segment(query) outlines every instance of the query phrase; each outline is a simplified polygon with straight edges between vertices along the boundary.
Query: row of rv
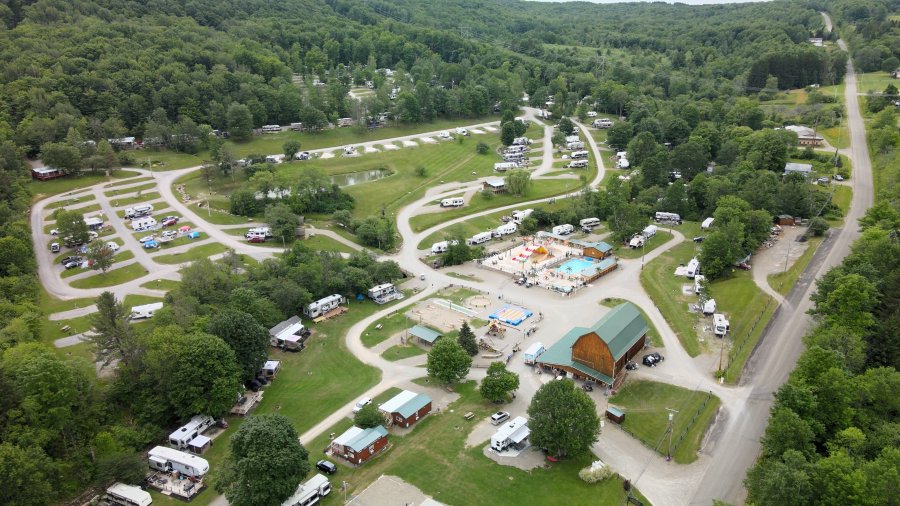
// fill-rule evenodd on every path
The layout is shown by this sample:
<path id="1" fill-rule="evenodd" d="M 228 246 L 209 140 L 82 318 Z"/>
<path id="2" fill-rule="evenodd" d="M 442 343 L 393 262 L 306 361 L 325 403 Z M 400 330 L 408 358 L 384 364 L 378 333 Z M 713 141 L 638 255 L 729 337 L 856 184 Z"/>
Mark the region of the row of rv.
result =
<path id="1" fill-rule="evenodd" d="M 522 211 L 515 211 L 512 215 L 512 220 L 492 230 L 476 234 L 470 238 L 466 240 L 466 244 L 471 246 L 481 244 L 489 241 L 493 239 L 516 233 L 518 229 L 518 225 L 532 213 L 533 209 L 529 209 Z M 584 218 L 579 223 L 583 232 L 589 232 L 602 223 L 598 218 Z M 446 252 L 450 245 L 456 245 L 456 241 L 442 241 L 433 244 L 431 248 L 432 255 Z M 559 236 L 571 234 L 575 231 L 575 227 L 570 224 L 563 224 L 553 227 L 552 233 Z"/>

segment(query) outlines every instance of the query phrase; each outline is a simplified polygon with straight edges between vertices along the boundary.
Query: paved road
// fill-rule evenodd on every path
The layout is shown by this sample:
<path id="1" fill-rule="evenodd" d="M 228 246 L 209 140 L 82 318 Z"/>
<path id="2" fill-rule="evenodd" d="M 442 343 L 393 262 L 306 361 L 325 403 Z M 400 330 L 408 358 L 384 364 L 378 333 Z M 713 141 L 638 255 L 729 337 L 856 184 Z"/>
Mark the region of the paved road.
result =
<path id="1" fill-rule="evenodd" d="M 866 143 L 865 126 L 859 109 L 855 71 L 851 59 L 847 66 L 845 93 L 851 142 L 850 154 L 854 172 L 852 177 L 853 197 L 843 229 L 833 231 L 788 297 L 793 310 L 777 312 L 755 353 L 748 362 L 742 382 L 752 384 L 752 391 L 740 417 L 731 416 L 717 441 L 711 464 L 693 498 L 692 504 L 709 505 L 713 499 L 721 499 L 734 504 L 740 503 L 747 497 L 742 482 L 747 471 L 754 463 L 760 450 L 760 439 L 764 432 L 773 400 L 773 395 L 786 380 L 803 349 L 801 338 L 812 322 L 805 312 L 812 307 L 809 298 L 815 287 L 813 281 L 841 262 L 850 251 L 851 243 L 860 236 L 856 223 L 872 205 L 874 196 L 871 164 Z M 840 47 L 846 51 L 844 41 L 838 40 Z"/>

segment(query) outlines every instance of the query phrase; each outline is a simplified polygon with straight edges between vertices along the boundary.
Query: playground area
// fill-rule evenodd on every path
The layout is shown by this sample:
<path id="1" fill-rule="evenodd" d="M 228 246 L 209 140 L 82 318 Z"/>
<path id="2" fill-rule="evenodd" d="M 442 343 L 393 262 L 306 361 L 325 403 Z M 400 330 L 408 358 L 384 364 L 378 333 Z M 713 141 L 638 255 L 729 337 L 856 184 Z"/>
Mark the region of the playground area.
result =
<path id="1" fill-rule="evenodd" d="M 477 315 L 477 311 L 471 309 L 441 298 L 431 298 L 421 302 L 405 313 L 406 317 L 413 323 L 425 324 L 446 333 L 458 329 L 464 321 L 470 321 Z"/>

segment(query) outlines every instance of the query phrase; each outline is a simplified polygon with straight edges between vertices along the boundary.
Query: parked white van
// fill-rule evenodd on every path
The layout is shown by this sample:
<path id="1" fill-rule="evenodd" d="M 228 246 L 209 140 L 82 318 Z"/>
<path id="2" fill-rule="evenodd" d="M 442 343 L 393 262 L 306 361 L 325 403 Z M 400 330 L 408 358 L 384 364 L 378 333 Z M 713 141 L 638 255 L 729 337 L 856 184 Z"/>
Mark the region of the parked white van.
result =
<path id="1" fill-rule="evenodd" d="M 465 203 L 464 198 L 460 197 L 454 198 L 447 198 L 442 200 L 440 206 L 443 207 L 462 207 Z"/>
<path id="2" fill-rule="evenodd" d="M 552 233 L 556 235 L 566 235 L 570 234 L 574 232 L 574 227 L 570 224 L 563 224 L 555 226 L 552 230 Z"/>

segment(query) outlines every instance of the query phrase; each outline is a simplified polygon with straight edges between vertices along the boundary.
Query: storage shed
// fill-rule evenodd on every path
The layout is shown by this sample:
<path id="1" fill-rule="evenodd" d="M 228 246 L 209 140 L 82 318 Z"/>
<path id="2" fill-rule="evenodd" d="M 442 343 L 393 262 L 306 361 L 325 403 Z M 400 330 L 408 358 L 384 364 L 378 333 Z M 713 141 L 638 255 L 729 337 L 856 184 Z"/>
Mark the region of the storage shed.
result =
<path id="1" fill-rule="evenodd" d="M 618 424 L 623 423 L 625 414 L 622 410 L 613 406 L 608 406 L 605 414 L 606 418 Z"/>
<path id="2" fill-rule="evenodd" d="M 650 328 L 639 309 L 631 303 L 623 303 L 611 310 L 592 327 L 575 327 L 536 359 L 536 363 L 539 367 L 569 372 L 575 379 L 588 379 L 607 385 L 613 385 L 623 372 L 627 362 L 643 348 Z"/>
<path id="3" fill-rule="evenodd" d="M 380 406 L 379 410 L 389 416 L 392 424 L 400 427 L 407 428 L 419 421 L 420 419 L 430 413 L 432 408 L 432 399 L 427 395 L 404 390 Z"/>
<path id="4" fill-rule="evenodd" d="M 382 426 L 366 429 L 354 426 L 333 440 L 330 447 L 333 455 L 338 456 L 356 465 L 361 465 L 388 446 L 388 430 Z"/>

